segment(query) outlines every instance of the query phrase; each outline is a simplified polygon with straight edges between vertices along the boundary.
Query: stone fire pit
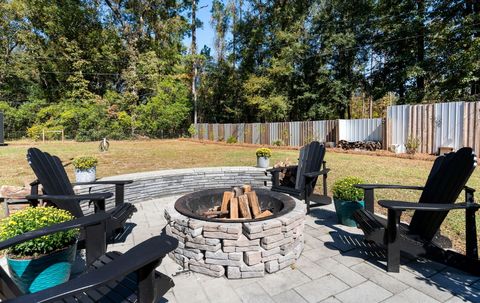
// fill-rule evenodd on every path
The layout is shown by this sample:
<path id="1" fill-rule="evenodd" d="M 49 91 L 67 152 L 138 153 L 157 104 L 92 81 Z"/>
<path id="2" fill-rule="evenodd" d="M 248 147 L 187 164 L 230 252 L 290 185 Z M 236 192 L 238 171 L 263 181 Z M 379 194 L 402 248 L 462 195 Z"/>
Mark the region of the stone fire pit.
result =
<path id="1" fill-rule="evenodd" d="M 303 235 L 306 209 L 303 202 L 286 195 L 265 190 L 256 190 L 260 197 L 265 195 L 285 201 L 290 201 L 292 206 L 288 212 L 281 212 L 282 208 L 278 209 L 278 214 L 260 221 L 240 222 L 229 223 L 208 221 L 184 215 L 176 210 L 175 205 L 169 205 L 165 210 L 165 217 L 167 221 L 166 232 L 179 240 L 179 247 L 169 256 L 186 269 L 216 277 L 225 276 L 231 279 L 261 277 L 268 273 L 273 273 L 295 263 L 304 248 L 304 239 Z M 197 195 L 205 195 L 205 190 Z"/>

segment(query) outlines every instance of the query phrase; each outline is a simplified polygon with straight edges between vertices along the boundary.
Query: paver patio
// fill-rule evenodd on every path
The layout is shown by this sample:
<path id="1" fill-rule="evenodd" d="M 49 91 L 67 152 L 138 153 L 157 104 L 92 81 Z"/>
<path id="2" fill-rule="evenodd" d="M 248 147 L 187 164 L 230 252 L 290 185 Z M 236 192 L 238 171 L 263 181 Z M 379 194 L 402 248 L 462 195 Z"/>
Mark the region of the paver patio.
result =
<path id="1" fill-rule="evenodd" d="M 476 277 L 428 260 L 402 260 L 400 273 L 387 273 L 384 268 L 386 264 L 383 249 L 364 243 L 360 229 L 337 225 L 333 204 L 320 208 L 316 208 L 306 217 L 305 236 L 305 249 L 295 266 L 288 267 L 281 271 L 261 278 L 230 280 L 223 277 L 215 278 L 192 272 L 181 272 L 182 268 L 167 256 L 158 269 L 174 279 L 175 287 L 167 293 L 164 302 L 229 302 L 353 302 L 357 303 L 392 302 L 480 302 L 480 278 Z M 154 235 L 158 235 L 166 224 L 164 209 L 167 204 L 173 203 L 180 196 L 170 196 L 135 204 L 138 210 L 129 222 L 129 231 L 122 241 L 109 246 L 110 250 L 124 251 Z"/>
<path id="2" fill-rule="evenodd" d="M 174 278 L 176 286 L 165 296 L 168 302 L 332 302 L 389 302 L 480 302 L 480 278 L 472 276 L 437 263 L 426 260 L 402 260 L 400 273 L 387 273 L 384 268 L 385 264 L 384 252 L 380 249 L 362 242 L 363 237 L 359 229 L 338 225 L 333 205 L 315 209 L 306 217 L 305 236 L 305 249 L 296 265 L 265 277 L 239 280 L 229 280 L 225 278 L 215 278 L 192 272 L 180 273 L 181 268 L 167 256 L 158 269 Z M 166 223 L 164 216 L 164 206 L 173 202 L 180 196 L 171 196 L 135 204 L 138 209 L 130 221 L 132 230 L 126 237 L 125 241 L 109 246 L 111 250 L 125 251 L 153 235 L 159 234 Z"/>

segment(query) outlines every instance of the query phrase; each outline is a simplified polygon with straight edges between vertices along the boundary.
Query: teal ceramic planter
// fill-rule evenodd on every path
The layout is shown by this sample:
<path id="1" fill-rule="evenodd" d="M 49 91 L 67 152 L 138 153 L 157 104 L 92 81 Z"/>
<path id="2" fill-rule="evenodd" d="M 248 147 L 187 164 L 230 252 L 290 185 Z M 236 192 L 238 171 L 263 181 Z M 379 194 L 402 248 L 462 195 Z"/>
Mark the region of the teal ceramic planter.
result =
<path id="1" fill-rule="evenodd" d="M 7 257 L 8 269 L 13 280 L 23 293 L 32 293 L 61 284 L 69 280 L 72 266 L 76 254 L 77 244 L 74 244 L 67 248 L 57 252 L 35 259 L 14 259 Z"/>
<path id="2" fill-rule="evenodd" d="M 353 218 L 353 213 L 357 210 L 361 208 L 364 208 L 364 201 L 355 202 L 336 199 L 334 199 L 334 203 L 338 220 L 338 223 L 348 226 L 355 227 L 357 226 L 356 222 Z"/>

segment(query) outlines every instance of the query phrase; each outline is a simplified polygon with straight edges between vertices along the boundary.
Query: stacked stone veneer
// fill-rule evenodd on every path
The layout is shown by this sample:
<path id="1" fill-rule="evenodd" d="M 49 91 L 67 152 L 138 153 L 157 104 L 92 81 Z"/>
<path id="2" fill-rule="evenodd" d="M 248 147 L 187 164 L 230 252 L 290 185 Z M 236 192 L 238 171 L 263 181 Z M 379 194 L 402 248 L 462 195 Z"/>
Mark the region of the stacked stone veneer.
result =
<path id="1" fill-rule="evenodd" d="M 157 198 L 203 190 L 207 188 L 222 188 L 244 184 L 250 184 L 256 188 L 270 186 L 271 182 L 271 178 L 265 175 L 265 169 L 250 167 L 210 167 L 208 168 L 174 169 L 130 174 L 114 176 L 100 179 L 101 180 L 133 180 L 133 183 L 125 186 L 125 201 L 132 203 L 147 201 Z M 109 191 L 114 192 L 115 188 L 112 186 L 96 186 L 91 188 L 91 192 Z M 87 200 L 82 205 L 83 213 L 88 214 L 93 212 L 93 205 L 89 205 Z M 88 193 L 90 188 L 86 186 L 77 186 L 75 191 L 79 194 Z M 105 202 L 107 209 L 113 207 L 114 203 L 113 197 Z"/>
<path id="2" fill-rule="evenodd" d="M 303 250 L 304 244 L 305 204 L 295 198 L 296 206 L 292 211 L 280 217 L 269 219 L 262 221 L 246 223 L 220 223 L 204 221 L 187 217 L 177 212 L 172 204 L 165 209 L 165 217 L 168 222 L 166 229 L 167 234 L 179 239 L 179 244 L 176 250 L 169 256 L 186 269 L 216 277 L 225 276 L 232 279 L 261 277 L 268 273 L 273 273 L 295 263 Z"/>

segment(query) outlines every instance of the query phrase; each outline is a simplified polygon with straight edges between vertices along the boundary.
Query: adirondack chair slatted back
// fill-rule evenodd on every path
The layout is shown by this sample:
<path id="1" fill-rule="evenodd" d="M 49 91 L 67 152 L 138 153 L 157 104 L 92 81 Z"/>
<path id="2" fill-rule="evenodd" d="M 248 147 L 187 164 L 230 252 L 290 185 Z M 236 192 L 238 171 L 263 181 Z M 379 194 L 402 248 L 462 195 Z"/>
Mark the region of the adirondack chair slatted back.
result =
<path id="1" fill-rule="evenodd" d="M 76 195 L 69 180 L 66 172 L 59 158 L 51 155 L 49 153 L 43 152 L 36 148 L 30 148 L 27 153 L 27 158 L 30 165 L 43 188 L 44 194 L 55 195 Z M 83 213 L 77 201 L 70 201 L 68 202 L 56 200 L 52 200 L 52 203 L 63 209 L 70 211 L 75 217 L 82 217 Z"/>
<path id="2" fill-rule="evenodd" d="M 305 179 L 303 174 L 307 173 L 316 172 L 320 171 L 323 161 L 325 154 L 325 146 L 316 141 L 314 141 L 307 145 L 306 145 L 300 149 L 299 161 L 298 164 L 295 189 L 299 190 L 303 190 L 305 186 L 309 187 L 309 191 L 313 191 L 317 178 L 312 178 L 311 180 L 307 180 L 308 184 L 305 184 Z M 308 193 L 311 194 L 311 192 Z"/>
<path id="3" fill-rule="evenodd" d="M 419 203 L 436 203 L 453 204 L 459 196 L 476 166 L 476 157 L 471 148 L 460 148 L 457 152 L 438 157 L 433 166 L 419 201 Z M 411 233 L 416 234 L 429 241 L 434 237 L 448 213 L 448 212 L 440 212 L 420 211 L 416 210 L 412 218 L 409 228 Z"/>

